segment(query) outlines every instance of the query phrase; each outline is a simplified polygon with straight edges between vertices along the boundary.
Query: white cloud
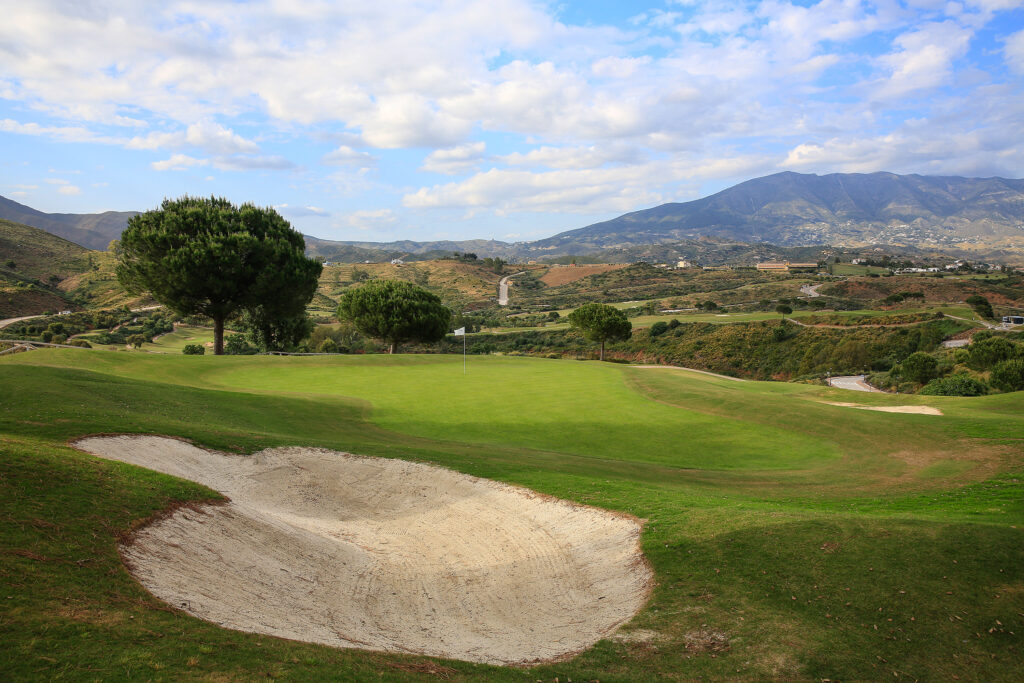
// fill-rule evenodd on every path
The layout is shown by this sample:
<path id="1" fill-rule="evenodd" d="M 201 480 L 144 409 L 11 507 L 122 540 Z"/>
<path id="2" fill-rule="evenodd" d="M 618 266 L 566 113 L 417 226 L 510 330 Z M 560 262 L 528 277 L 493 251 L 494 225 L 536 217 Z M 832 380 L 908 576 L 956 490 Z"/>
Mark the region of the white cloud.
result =
<path id="1" fill-rule="evenodd" d="M 349 226 L 361 230 L 378 230 L 394 225 L 397 221 L 397 217 L 392 209 L 378 209 L 376 210 L 360 210 L 352 213 L 346 217 L 346 221 Z"/>
<path id="2" fill-rule="evenodd" d="M 42 136 L 65 142 L 84 142 L 109 144 L 118 142 L 116 138 L 99 135 L 81 126 L 45 126 L 33 122 L 27 123 L 20 122 L 10 119 L 1 119 L 0 124 L 0 132 L 5 132 L 25 135 Z"/>
<path id="3" fill-rule="evenodd" d="M 239 171 L 252 170 L 287 170 L 296 167 L 292 162 L 280 156 L 248 156 L 242 155 L 220 156 L 210 159 L 198 158 L 183 154 L 173 154 L 169 159 L 150 163 L 153 169 L 159 171 L 174 170 L 179 171 L 194 167 L 212 166 L 218 169 Z"/>
<path id="4" fill-rule="evenodd" d="M 889 99 L 902 98 L 917 92 L 934 88 L 949 82 L 953 73 L 953 61 L 966 53 L 973 32 L 951 21 L 939 23 L 928 23 L 916 30 L 901 34 L 894 41 L 897 50 L 878 59 L 888 74 L 875 94 L 876 99 Z"/>
<path id="5" fill-rule="evenodd" d="M 374 165 L 375 161 L 374 157 L 369 153 L 356 150 L 347 145 L 340 145 L 338 148 L 324 156 L 321 160 L 323 164 L 348 166 L 367 167 Z"/>
<path id="6" fill-rule="evenodd" d="M 151 167 L 155 170 L 160 171 L 174 170 L 178 171 L 185 170 L 194 166 L 205 166 L 209 164 L 209 160 L 196 158 L 183 154 L 174 154 L 168 159 L 151 163 Z"/>
<path id="7" fill-rule="evenodd" d="M 236 170 L 240 171 L 251 170 L 286 170 L 294 168 L 296 164 L 281 156 L 254 156 L 235 155 L 217 157 L 212 160 L 213 167 L 223 170 Z"/>
<path id="8" fill-rule="evenodd" d="M 645 155 L 635 147 L 626 145 L 606 144 L 601 146 L 573 147 L 557 147 L 543 146 L 524 153 L 517 152 L 495 158 L 509 165 L 569 169 L 578 169 L 595 168 L 612 163 L 638 163 L 644 160 Z"/>
<path id="9" fill-rule="evenodd" d="M 382 191 L 377 179 L 422 189 L 405 192 L 405 204 L 505 211 L 595 211 L 628 209 L 669 196 L 704 172 L 711 178 L 786 168 L 944 167 L 952 158 L 937 142 L 949 138 L 971 164 L 982 164 L 981 152 L 959 146 L 969 131 L 990 159 L 1007 160 L 1017 148 L 1024 59 L 1024 31 L 1009 22 L 987 24 L 996 13 L 1021 4 L 1012 0 L 872 2 L 865 0 L 690 1 L 637 15 L 625 28 L 566 25 L 558 5 L 527 0 L 457 0 L 441 3 L 398 0 L 388 3 L 237 3 L 172 0 L 160 5 L 113 0 L 97 3 L 36 0 L 6 4 L 0 28 L 0 96 L 17 104 L 20 120 L 0 119 L 0 133 L 40 136 L 56 141 L 160 151 L 152 169 L 288 170 L 296 168 L 284 142 L 305 139 L 332 146 L 321 162 L 337 169 L 300 169 L 306 179 L 337 197 Z M 409 177 L 408 154 L 372 154 L 372 149 L 411 148 L 421 149 L 423 172 L 473 175 L 462 182 L 436 185 Z M 930 138 L 908 127 L 908 118 L 927 119 Z M 985 52 L 1006 32 L 999 64 Z"/>
<path id="10" fill-rule="evenodd" d="M 461 145 L 451 148 L 436 150 L 427 156 L 420 170 L 449 175 L 464 173 L 476 167 L 484 157 L 487 145 L 481 141 Z"/>
<path id="11" fill-rule="evenodd" d="M 313 206 L 292 206 L 286 203 L 273 206 L 275 209 L 284 216 L 297 218 L 304 217 L 328 217 L 332 214 L 321 208 Z"/>
<path id="12" fill-rule="evenodd" d="M 1020 74 L 1024 74 L 1024 29 L 1013 34 L 1006 39 L 1004 49 L 1004 56 L 1007 63 L 1013 71 Z"/>
<path id="13" fill-rule="evenodd" d="M 500 215 L 518 212 L 545 212 L 591 214 L 627 211 L 678 199 L 679 183 L 699 179 L 731 177 L 771 168 L 772 159 L 761 156 L 737 156 L 700 160 L 684 157 L 637 164 L 597 168 L 567 169 L 539 172 L 519 170 L 495 169 L 476 174 L 463 181 L 422 188 L 403 197 L 403 206 L 416 209 L 459 208 L 480 211 L 490 210 Z"/>
<path id="14" fill-rule="evenodd" d="M 67 184 L 69 185 L 61 185 L 58 189 L 58 193 L 64 195 L 77 195 L 81 194 L 81 190 L 78 186 Z"/>
<path id="15" fill-rule="evenodd" d="M 126 147 L 143 150 L 196 148 L 211 154 L 219 154 L 224 155 L 257 153 L 260 149 L 257 144 L 238 135 L 229 129 L 213 122 L 206 121 L 188 125 L 184 130 L 152 133 L 144 137 L 135 137 L 126 142 Z"/>

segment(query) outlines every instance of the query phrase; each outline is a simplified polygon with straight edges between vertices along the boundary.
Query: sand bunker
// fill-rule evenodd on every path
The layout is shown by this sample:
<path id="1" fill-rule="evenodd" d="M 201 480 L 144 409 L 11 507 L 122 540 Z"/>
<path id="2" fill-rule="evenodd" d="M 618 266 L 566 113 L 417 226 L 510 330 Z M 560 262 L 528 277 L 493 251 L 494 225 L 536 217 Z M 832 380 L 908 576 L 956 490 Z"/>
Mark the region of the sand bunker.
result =
<path id="1" fill-rule="evenodd" d="M 489 663 L 518 664 L 561 658 L 586 648 L 632 617 L 645 603 L 652 577 L 639 548 L 640 525 L 633 519 L 432 466 L 304 448 L 277 448 L 246 457 L 210 452 L 174 439 L 150 436 L 87 437 L 74 444 L 84 451 L 199 482 L 228 495 L 232 503 L 180 510 L 138 531 L 121 550 L 129 569 L 154 595 L 185 611 L 225 627 L 336 646 L 416 653 Z"/>
<path id="2" fill-rule="evenodd" d="M 875 411 L 895 413 L 936 415 L 940 416 L 944 414 L 939 409 L 928 406 L 912 406 L 908 405 L 902 406 L 871 406 L 854 403 L 838 402 L 823 402 L 832 405 L 842 407 L 848 407 Z"/>

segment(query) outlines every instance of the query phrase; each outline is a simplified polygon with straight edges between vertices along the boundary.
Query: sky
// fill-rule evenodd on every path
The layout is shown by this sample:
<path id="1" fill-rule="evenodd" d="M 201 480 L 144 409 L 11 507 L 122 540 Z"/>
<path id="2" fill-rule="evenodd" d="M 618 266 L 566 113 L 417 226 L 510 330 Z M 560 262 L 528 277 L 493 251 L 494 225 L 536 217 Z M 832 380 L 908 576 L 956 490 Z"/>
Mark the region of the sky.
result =
<path id="1" fill-rule="evenodd" d="M 748 179 L 775 173 L 888 172 L 975 176 L 1024 177 L 1024 0 L 790 1 L 694 1 L 362 0 L 235 0 L 0 0 L 0 195 L 43 211 L 80 213 L 157 208 L 164 198 L 214 195 L 275 208 L 303 233 L 326 239 L 368 241 L 463 239 L 534 240 L 665 202 L 694 200 Z"/>

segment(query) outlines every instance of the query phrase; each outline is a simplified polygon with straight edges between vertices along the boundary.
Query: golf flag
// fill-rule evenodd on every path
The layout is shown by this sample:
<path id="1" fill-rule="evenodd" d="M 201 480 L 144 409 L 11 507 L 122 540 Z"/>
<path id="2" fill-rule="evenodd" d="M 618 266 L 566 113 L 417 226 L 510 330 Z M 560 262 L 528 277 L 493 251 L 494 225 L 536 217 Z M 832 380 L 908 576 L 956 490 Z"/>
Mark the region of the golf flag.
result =
<path id="1" fill-rule="evenodd" d="M 461 327 L 461 328 L 455 330 L 453 334 L 456 336 L 462 336 L 466 334 L 465 327 Z"/>

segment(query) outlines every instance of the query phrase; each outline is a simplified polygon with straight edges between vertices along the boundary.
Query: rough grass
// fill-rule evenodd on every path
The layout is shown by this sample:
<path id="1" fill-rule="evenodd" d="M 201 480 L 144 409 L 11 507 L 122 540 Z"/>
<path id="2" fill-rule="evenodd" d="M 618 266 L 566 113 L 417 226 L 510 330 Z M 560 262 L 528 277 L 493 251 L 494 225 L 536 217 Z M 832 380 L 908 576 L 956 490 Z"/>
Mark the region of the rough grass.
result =
<path id="1" fill-rule="evenodd" d="M 1022 393 L 969 399 L 928 397 L 946 416 L 897 415 L 827 406 L 843 394 L 825 387 L 731 382 L 680 371 L 528 359 L 471 359 L 466 376 L 457 357 L 280 358 L 162 356 L 95 351 L 54 351 L 0 359 L 0 668 L 5 679 L 167 679 L 411 680 L 722 680 L 1016 680 L 1024 658 L 1024 485 Z M 522 670 L 315 646 L 219 629 L 155 601 L 125 573 L 116 552 L 116 538 L 161 509 L 215 495 L 201 487 L 129 466 L 95 459 L 65 447 L 66 439 L 97 432 L 146 432 L 188 437 L 203 445 L 246 452 L 269 445 L 300 444 L 433 462 L 598 506 L 630 512 L 648 520 L 642 542 L 658 581 L 650 603 L 619 638 L 604 641 L 569 661 Z M 907 398 L 865 394 L 859 402 L 884 404 Z"/>

